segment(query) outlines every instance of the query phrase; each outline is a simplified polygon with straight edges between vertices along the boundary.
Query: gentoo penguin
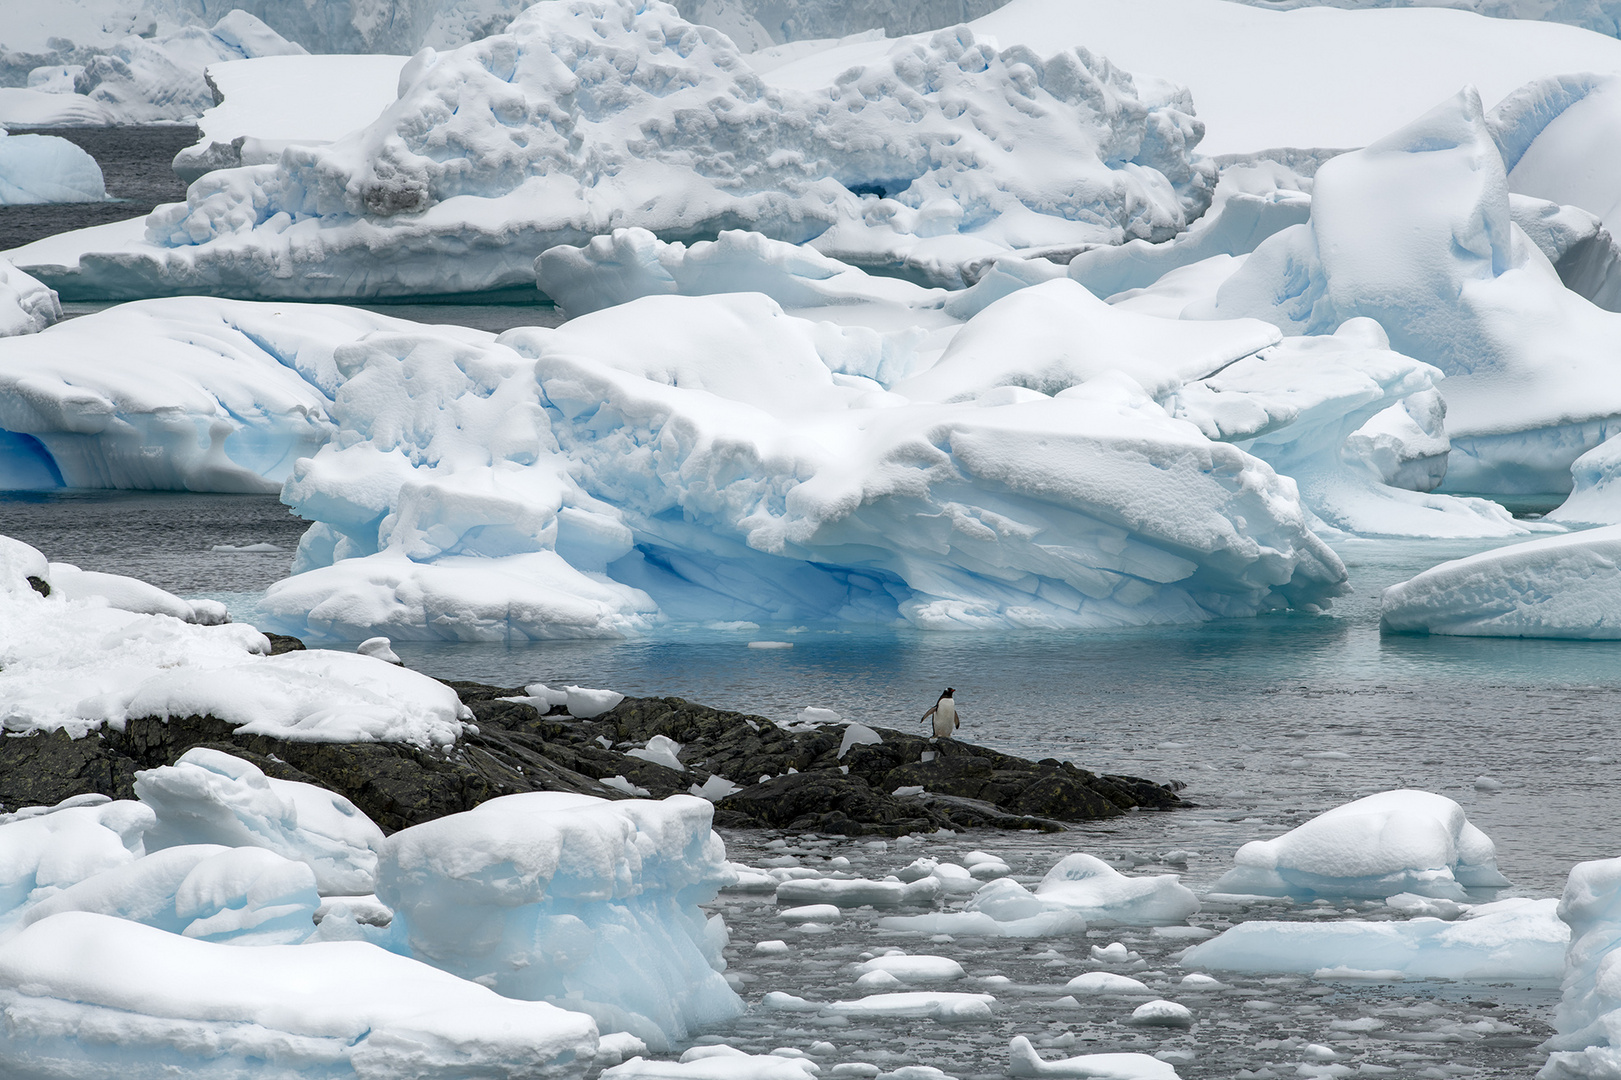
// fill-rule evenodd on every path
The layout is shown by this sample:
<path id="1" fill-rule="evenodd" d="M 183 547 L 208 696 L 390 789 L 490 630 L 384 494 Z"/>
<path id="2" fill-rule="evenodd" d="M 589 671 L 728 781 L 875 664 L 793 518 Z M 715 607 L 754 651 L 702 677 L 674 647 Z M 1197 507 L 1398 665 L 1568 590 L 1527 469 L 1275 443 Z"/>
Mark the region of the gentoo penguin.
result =
<path id="1" fill-rule="evenodd" d="M 921 719 L 926 722 L 933 716 L 933 737 L 938 738 L 949 738 L 960 725 L 954 699 L 954 689 L 948 687 L 940 697 L 935 706 L 928 710 Z"/>

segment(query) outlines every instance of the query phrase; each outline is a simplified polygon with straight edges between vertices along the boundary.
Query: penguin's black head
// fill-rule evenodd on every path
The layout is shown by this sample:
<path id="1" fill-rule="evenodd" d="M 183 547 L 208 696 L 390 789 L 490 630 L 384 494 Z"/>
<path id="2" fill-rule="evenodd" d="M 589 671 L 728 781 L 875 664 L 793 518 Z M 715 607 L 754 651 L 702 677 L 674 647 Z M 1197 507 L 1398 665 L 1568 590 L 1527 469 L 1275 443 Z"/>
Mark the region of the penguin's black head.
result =
<path id="1" fill-rule="evenodd" d="M 942 697 L 946 698 L 950 698 L 954 696 L 954 689 L 948 687 L 945 691 Z"/>

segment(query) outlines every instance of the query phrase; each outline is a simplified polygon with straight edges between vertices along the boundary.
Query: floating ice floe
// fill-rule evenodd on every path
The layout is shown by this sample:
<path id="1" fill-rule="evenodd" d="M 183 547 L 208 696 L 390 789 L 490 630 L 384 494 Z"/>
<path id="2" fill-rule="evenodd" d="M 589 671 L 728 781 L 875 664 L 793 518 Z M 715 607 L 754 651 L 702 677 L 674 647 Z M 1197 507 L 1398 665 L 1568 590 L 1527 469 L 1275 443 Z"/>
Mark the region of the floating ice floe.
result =
<path id="1" fill-rule="evenodd" d="M 1040 1077 L 1071 1078 L 1078 1080 L 1178 1080 L 1178 1075 L 1173 1065 L 1147 1054 L 1137 1053 L 1114 1053 L 1088 1054 L 1056 1061 L 1046 1061 L 1039 1056 L 1028 1038 L 1016 1035 L 1010 1042 L 1010 1075 L 1021 1080 Z"/>
<path id="2" fill-rule="evenodd" d="M 101 1080 L 173 1070 L 200 1077 L 252 1076 L 272 1060 L 281 1075 L 320 1074 L 455 1080 L 472 1075 L 530 1075 L 543 1078 L 582 1077 L 594 1057 L 598 1032 L 590 1017 L 539 1002 L 515 1000 L 361 941 L 247 948 L 190 939 L 132 921 L 73 910 L 41 920 L 10 939 L 0 951 L 0 1007 L 8 1017 L 8 1037 L 0 1041 L 0 1070 L 10 1075 L 54 1074 Z"/>
<path id="3" fill-rule="evenodd" d="M 781 992 L 769 992 L 762 1001 L 769 1008 L 792 1012 L 814 1012 L 826 1015 L 853 1017 L 893 1017 L 929 1019 L 950 1023 L 989 1020 L 993 1015 L 991 1007 L 997 1001 L 991 994 L 938 991 L 902 991 L 870 994 L 861 999 L 815 1002 Z"/>
<path id="4" fill-rule="evenodd" d="M 1538 1080 L 1613 1076 L 1621 1067 L 1621 982 L 1616 979 L 1621 957 L 1615 946 L 1621 938 L 1621 858 L 1580 863 L 1571 870 L 1557 913 L 1570 931 L 1570 944 L 1563 972 L 1563 995 L 1554 1019 L 1556 1033 L 1545 1045 L 1551 1052 Z"/>
<path id="5" fill-rule="evenodd" d="M 1621 576 L 1615 571 L 1621 559 L 1621 526 L 1611 526 L 1530 541 L 1443 563 L 1386 590 L 1381 598 L 1381 625 L 1387 631 L 1475 636 L 1608 640 L 1621 638 Z"/>
<path id="6" fill-rule="evenodd" d="M 1336 807 L 1273 839 L 1247 842 L 1234 856 L 1234 866 L 1214 886 L 1216 892 L 1267 896 L 1381 898 L 1404 892 L 1458 900 L 1466 899 L 1468 888 L 1499 888 L 1509 883 L 1497 870 L 1494 843 L 1467 820 L 1461 807 L 1451 799 L 1428 792 L 1404 789 L 1382 792 Z"/>
<path id="7" fill-rule="evenodd" d="M 33 204 L 99 202 L 107 198 L 101 169 L 93 158 L 76 144 L 62 137 L 32 134 L 10 135 L 0 128 L 0 206 Z"/>
<path id="8" fill-rule="evenodd" d="M 778 902 L 798 904 L 829 903 L 842 908 L 869 906 L 878 907 L 933 906 L 941 897 L 942 887 L 939 881 L 930 876 L 911 883 L 862 879 L 813 878 L 785 881 L 777 886 Z"/>
<path id="9" fill-rule="evenodd" d="M 1200 908 L 1194 892 L 1181 885 L 1177 875 L 1127 876 L 1092 855 L 1077 853 L 1058 861 L 1033 891 L 1037 902 L 1075 912 L 1091 923 L 1152 926 L 1181 923 Z M 1022 900 L 1017 894 L 1018 884 L 1006 879 L 987 885 L 971 904 L 979 910 L 998 911 L 1005 905 L 1016 910 Z"/>
<path id="10" fill-rule="evenodd" d="M 101 599 L 75 600 L 51 590 L 51 566 L 35 548 L 0 536 L 0 724 L 9 735 L 63 729 L 75 738 L 105 724 L 120 729 L 130 719 L 209 715 L 236 725 L 238 731 L 305 741 L 398 741 L 423 746 L 447 746 L 455 742 L 469 713 L 449 687 L 420 674 L 366 656 L 315 649 L 269 657 L 269 641 L 252 627 L 238 624 L 199 626 L 168 616 L 135 613 L 108 606 Z"/>
<path id="11" fill-rule="evenodd" d="M 738 225 L 847 258 L 908 265 L 938 281 L 960 283 L 963 262 L 1012 249 L 1173 237 L 1207 206 L 1216 169 L 1194 151 L 1201 131 L 1185 95 L 1156 81 L 1141 95 L 1129 76 L 1082 48 L 1041 55 L 1026 45 L 1002 52 L 964 27 L 898 43 L 857 70 L 805 89 L 777 89 L 762 81 L 727 38 L 685 21 L 667 5 L 604 0 L 530 6 L 505 30 L 451 52 L 422 51 L 401 73 L 401 93 L 376 122 L 325 147 L 288 147 L 278 163 L 208 173 L 191 186 L 186 202 L 155 211 L 140 237 L 132 230 L 53 242 L 56 262 L 17 252 L 18 262 L 67 295 L 131 296 L 215 290 L 228 279 L 237 295 L 259 297 L 398 295 L 482 290 L 535 282 L 533 262 L 541 250 L 627 226 L 647 227 L 667 239 L 688 240 Z M 293 271 L 315 262 L 320 274 Z"/>
<path id="12" fill-rule="evenodd" d="M 1085 972 L 1066 983 L 1064 989 L 1071 994 L 1091 996 L 1136 995 L 1151 996 L 1152 992 L 1144 983 L 1131 977 L 1103 971 Z"/>
<path id="13" fill-rule="evenodd" d="M 594 1016 L 603 1030 L 627 1031 L 661 1051 L 701 1027 L 731 1019 L 743 1005 L 721 974 L 726 931 L 718 916 L 708 919 L 699 908 L 731 880 L 722 842 L 710 829 L 713 807 L 705 800 L 682 794 L 660 801 L 607 801 L 583 795 L 543 792 L 493 798 L 474 809 L 396 832 L 383 843 L 377 878 L 377 897 L 396 912 L 390 931 L 408 953 L 455 974 L 490 986 L 507 997 L 560 1002 Z"/>
<path id="14" fill-rule="evenodd" d="M 1424 917 L 1403 921 L 1316 921 L 1308 922 L 1246 921 L 1193 948 L 1182 956 L 1182 964 L 1218 971 L 1298 973 L 1325 979 L 1361 979 L 1548 980 L 1560 977 L 1571 932 L 1556 916 L 1557 901 L 1512 899 L 1476 906 L 1454 921 Z"/>
<path id="15" fill-rule="evenodd" d="M 965 977 L 965 971 L 958 962 L 946 957 L 926 955 L 889 954 L 875 957 L 860 964 L 857 970 L 863 975 L 875 972 L 887 973 L 903 983 L 916 984 L 956 981 Z"/>
<path id="16" fill-rule="evenodd" d="M 679 1061 L 660 1061 L 636 1057 L 605 1071 L 602 1075 L 617 1080 L 810 1080 L 819 1073 L 819 1066 L 807 1059 L 770 1054 L 754 1055 L 723 1045 L 694 1047 L 683 1053 Z"/>

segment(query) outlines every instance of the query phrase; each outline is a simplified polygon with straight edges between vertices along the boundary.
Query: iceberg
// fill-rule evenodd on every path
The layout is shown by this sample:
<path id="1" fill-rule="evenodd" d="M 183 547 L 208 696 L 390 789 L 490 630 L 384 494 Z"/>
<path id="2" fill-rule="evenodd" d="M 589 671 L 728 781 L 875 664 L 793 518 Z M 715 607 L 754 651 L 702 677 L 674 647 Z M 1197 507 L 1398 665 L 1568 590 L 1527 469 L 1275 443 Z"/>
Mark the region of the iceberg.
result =
<path id="1" fill-rule="evenodd" d="M 1441 564 L 1386 589 L 1381 599 L 1381 627 L 1387 632 L 1444 634 L 1468 636 L 1610 640 L 1621 638 L 1621 582 L 1615 570 L 1621 559 L 1621 526 L 1614 525 L 1506 546 Z"/>
<path id="2" fill-rule="evenodd" d="M 374 893 L 377 857 L 384 840 L 383 832 L 345 797 L 310 784 L 267 777 L 253 764 L 218 750 L 196 746 L 171 765 L 139 772 L 134 782 L 135 795 L 158 816 L 143 838 L 148 852 L 183 846 L 214 845 L 261 848 L 311 868 L 314 886 L 324 895 L 356 896 Z"/>
<path id="3" fill-rule="evenodd" d="M 1382 898 L 1403 892 L 1458 901 L 1468 897 L 1467 888 L 1501 888 L 1509 883 L 1497 870 L 1494 843 L 1467 820 L 1461 807 L 1451 799 L 1428 792 L 1406 789 L 1381 792 L 1334 808 L 1274 839 L 1245 843 L 1234 856 L 1234 867 L 1213 886 L 1216 892 L 1248 895 L 1341 898 Z"/>
<path id="4" fill-rule="evenodd" d="M 336 354 L 345 376 L 329 407 L 342 432 L 292 471 L 282 498 L 316 524 L 301 541 L 294 576 L 273 586 L 263 602 L 268 625 L 297 635 L 492 640 L 629 634 L 659 620 L 909 622 L 920 627 L 1101 626 L 1199 620 L 1323 602 L 1342 591 L 1343 565 L 1308 528 L 1291 484 L 1260 461 L 1169 416 L 1135 382 L 1108 371 L 1054 395 L 1003 385 L 952 404 L 906 398 L 873 380 L 887 355 L 878 334 L 792 318 L 758 293 L 708 297 L 653 296 L 575 319 L 557 329 L 516 329 L 485 347 L 433 335 L 378 337 Z"/>
<path id="5" fill-rule="evenodd" d="M 212 171 L 193 183 L 184 202 L 149 215 L 143 239 L 100 251 L 103 233 L 47 241 L 9 253 L 13 261 L 71 298 L 231 292 L 242 297 L 388 296 L 479 291 L 534 283 L 534 258 L 547 248 L 638 225 L 668 240 L 692 241 L 738 226 L 863 262 L 904 265 L 936 283 L 961 284 L 963 263 L 1012 250 L 1170 238 L 1207 208 L 1216 168 L 1194 150 L 1202 132 L 1185 95 L 1158 82 L 1140 94 L 1130 76 L 1081 47 L 1041 54 L 1026 45 L 1000 51 L 965 27 L 902 41 L 849 72 L 807 88 L 781 89 L 765 84 L 726 37 L 684 21 L 668 5 L 627 0 L 575 0 L 530 6 L 502 32 L 447 53 L 419 52 L 400 74 L 401 94 L 374 123 L 324 146 L 289 146 L 278 163 Z"/>
<path id="6" fill-rule="evenodd" d="M 1126 876 L 1094 856 L 1076 852 L 1055 863 L 1034 890 L 1036 900 L 1051 907 L 1076 913 L 1093 923 L 1147 926 L 1180 924 L 1199 909 L 1199 902 L 1191 890 L 1181 885 L 1177 875 Z M 1012 898 L 1017 903 L 1017 884 L 1006 878 L 986 886 L 970 905 L 977 910 L 995 911 Z"/>
<path id="7" fill-rule="evenodd" d="M 1564 952 L 1571 933 L 1556 915 L 1557 900 L 1510 899 L 1474 907 L 1454 922 L 1431 917 L 1382 922 L 1346 921 L 1285 922 L 1261 920 L 1245 921 L 1190 949 L 1181 959 L 1185 966 L 1224 971 L 1307 974 L 1322 979 L 1442 979 L 1480 981 L 1557 979 L 1564 969 Z"/>
<path id="8" fill-rule="evenodd" d="M 561 1002 L 591 1015 L 603 1031 L 628 1031 L 656 1050 L 666 1050 L 698 1027 L 730 1019 L 743 1011 L 743 1004 L 722 976 L 725 927 L 699 910 L 733 879 L 720 838 L 710 830 L 713 808 L 705 799 L 680 794 L 658 802 L 639 800 L 614 801 L 545 791 L 494 798 L 473 809 L 402 830 L 384 841 L 377 873 L 377 896 L 396 912 L 391 932 L 411 955 L 461 977 L 483 983 L 508 998 Z"/>
<path id="9" fill-rule="evenodd" d="M 7 1037 L 0 1041 L 0 1070 L 11 1076 L 71 1076 L 85 1080 L 112 1080 L 177 1072 L 204 1078 L 350 1075 L 392 1080 L 457 1080 L 470 1076 L 583 1077 L 594 1058 L 598 1033 L 590 1017 L 538 1002 L 515 1000 L 364 942 L 331 942 L 246 948 L 186 938 L 143 924 L 89 912 L 69 911 L 39 921 L 7 941 L 0 953 L 0 1006 L 7 1018 Z"/>
<path id="10" fill-rule="evenodd" d="M 1562 998 L 1553 1018 L 1556 1034 L 1543 1045 L 1551 1051 L 1537 1080 L 1564 1080 L 1615 1075 L 1621 1064 L 1621 987 L 1615 974 L 1621 957 L 1614 949 L 1621 933 L 1621 858 L 1578 863 L 1571 871 L 1556 914 L 1569 928 L 1570 940 L 1562 979 Z"/>
<path id="11" fill-rule="evenodd" d="M 1603 439 L 1621 413 L 1621 381 L 1614 376 L 1618 318 L 1570 291 L 1512 214 L 1505 163 L 1476 91 L 1470 87 L 1397 132 L 1324 164 L 1315 175 L 1310 219 L 1265 240 L 1218 289 L 1214 304 L 1192 315 L 1265 318 L 1291 334 L 1327 334 L 1355 316 L 1379 321 L 1395 350 L 1434 365 L 1448 377 L 1440 386 L 1452 448 L 1443 490 L 1546 499 L 1569 491 L 1571 461 Z"/>
<path id="12" fill-rule="evenodd" d="M 11 135 L 0 129 L 0 206 L 53 203 L 100 202 L 107 198 L 101 168 L 89 154 L 69 140 L 54 136 L 31 134 Z"/>
<path id="13" fill-rule="evenodd" d="M 61 318 L 62 310 L 56 293 L 26 273 L 0 258 L 0 338 L 37 333 Z"/>

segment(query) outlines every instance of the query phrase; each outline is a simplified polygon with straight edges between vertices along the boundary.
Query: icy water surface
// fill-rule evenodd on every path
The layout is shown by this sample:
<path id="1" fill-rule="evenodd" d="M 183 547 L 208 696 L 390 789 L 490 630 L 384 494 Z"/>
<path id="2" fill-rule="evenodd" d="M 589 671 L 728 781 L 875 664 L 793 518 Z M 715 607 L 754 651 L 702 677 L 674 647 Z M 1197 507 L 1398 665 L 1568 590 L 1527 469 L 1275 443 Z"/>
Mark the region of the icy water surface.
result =
<path id="1" fill-rule="evenodd" d="M 1129 815 L 1055 836 L 990 833 L 876 848 L 863 839 L 793 842 L 786 856 L 823 869 L 845 856 L 853 871 L 882 877 L 922 854 L 943 857 L 980 847 L 1003 856 L 1021 879 L 1033 883 L 1063 854 L 1083 850 L 1142 872 L 1179 872 L 1199 892 L 1209 888 L 1244 841 L 1272 836 L 1329 807 L 1389 786 L 1416 786 L 1452 796 L 1495 841 L 1514 895 L 1557 896 L 1573 862 L 1621 854 L 1615 715 L 1621 711 L 1621 644 L 1381 636 L 1376 601 L 1384 586 L 1488 543 L 1349 541 L 1339 543 L 1354 589 L 1326 615 L 1289 614 L 1187 627 L 1084 634 L 956 635 L 896 631 L 830 632 L 809 628 L 674 632 L 643 641 L 553 643 L 525 646 L 395 643 L 407 663 L 431 674 L 517 685 L 536 680 L 609 687 L 631 694 L 670 694 L 781 719 L 815 704 L 873 724 L 909 728 L 946 685 L 956 687 L 967 740 L 1030 756 L 1069 758 L 1086 767 L 1185 782 L 1191 810 Z M 818 1061 L 936 1065 L 957 1076 L 1006 1072 L 1008 1037 L 1028 1034 L 1049 1058 L 1118 1048 L 1193 1054 L 1177 1066 L 1183 1077 L 1284 1076 L 1344 1063 L 1366 1076 L 1529 1076 L 1558 991 L 1549 986 L 1422 983 L 1344 984 L 1302 978 L 1222 977 L 1232 990 L 1181 994 L 1175 956 L 1188 943 L 1145 930 L 1105 929 L 1083 939 L 1024 942 L 906 938 L 876 931 L 877 912 L 860 910 L 825 932 L 791 929 L 767 898 L 725 895 L 719 907 L 733 933 L 732 968 L 751 1003 L 772 989 L 820 1000 L 859 996 L 849 967 L 862 953 L 889 947 L 954 956 L 973 976 L 1009 980 L 952 987 L 996 994 L 995 1020 L 953 1026 L 927 1021 L 861 1021 L 830 1027 L 813 1015 L 754 1011 L 710 1036 L 757 1050 L 830 1044 Z M 85 568 L 137 574 L 182 594 L 215 596 L 250 614 L 255 594 L 284 571 L 302 525 L 270 496 L 67 494 L 0 499 L 0 529 Z M 1107 999 L 1062 1006 L 1062 983 L 1090 968 L 1088 946 L 1120 940 L 1145 961 L 1132 975 L 1195 1010 L 1192 1033 L 1144 1032 L 1121 1021 L 1139 1001 Z M 752 863 L 786 854 L 763 848 L 776 834 L 731 833 L 732 857 Z M 1279 912 L 1208 907 L 1193 922 L 1211 927 Z M 1282 908 L 1288 918 L 1348 917 L 1345 910 Z M 1192 853 L 1185 870 L 1154 863 L 1175 848 Z M 754 942 L 782 938 L 789 953 L 755 954 Z M 1308 1044 L 1333 1046 L 1337 1061 L 1310 1059 Z M 218 549 L 266 543 L 284 550 L 265 554 Z M 1362 1017 L 1380 1022 L 1367 1030 L 1343 1026 Z M 1354 917 L 1389 917 L 1364 907 Z M 765 640 L 792 648 L 749 648 Z"/>

